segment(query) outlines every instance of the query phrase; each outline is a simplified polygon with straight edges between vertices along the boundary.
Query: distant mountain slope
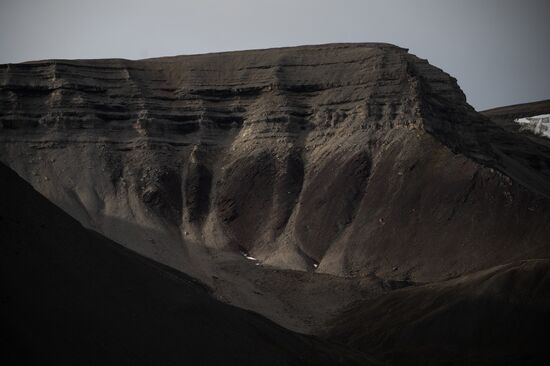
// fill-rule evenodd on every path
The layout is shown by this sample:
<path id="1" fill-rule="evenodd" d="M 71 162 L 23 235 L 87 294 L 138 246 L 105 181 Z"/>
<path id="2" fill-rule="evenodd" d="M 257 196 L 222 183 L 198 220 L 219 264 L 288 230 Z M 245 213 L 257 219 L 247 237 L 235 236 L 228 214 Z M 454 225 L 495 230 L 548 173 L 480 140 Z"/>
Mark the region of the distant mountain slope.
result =
<path id="1" fill-rule="evenodd" d="M 518 118 L 536 116 L 534 115 L 550 114 L 550 100 L 544 100 L 535 102 L 519 104 L 501 107 L 494 108 L 487 110 L 479 112 L 495 121 L 512 120 Z"/>
<path id="2" fill-rule="evenodd" d="M 500 107 L 480 112 L 481 113 L 503 128 L 510 132 L 522 135 L 541 145 L 544 145 L 550 147 L 550 140 L 543 138 L 539 135 L 546 135 L 547 138 L 550 132 L 546 131 L 542 133 L 540 124 L 536 129 L 532 124 L 530 127 L 516 123 L 516 119 L 523 119 L 527 117 L 550 115 L 550 100 L 541 101 Z M 545 122 L 545 127 L 542 129 L 546 129 L 547 124 Z"/>
<path id="3" fill-rule="evenodd" d="M 0 231 L 2 238 L 0 248 L 0 315 L 4 349 L 1 358 L 8 361 L 4 365 L 25 364 L 89 365 L 317 365 L 352 364 L 353 352 L 344 357 L 340 349 L 314 339 L 292 333 L 257 315 L 214 301 L 202 286 L 188 276 L 133 253 L 98 234 L 84 228 L 75 220 L 49 202 L 4 165 L 0 165 Z M 360 357 L 361 364 L 368 362 Z"/>

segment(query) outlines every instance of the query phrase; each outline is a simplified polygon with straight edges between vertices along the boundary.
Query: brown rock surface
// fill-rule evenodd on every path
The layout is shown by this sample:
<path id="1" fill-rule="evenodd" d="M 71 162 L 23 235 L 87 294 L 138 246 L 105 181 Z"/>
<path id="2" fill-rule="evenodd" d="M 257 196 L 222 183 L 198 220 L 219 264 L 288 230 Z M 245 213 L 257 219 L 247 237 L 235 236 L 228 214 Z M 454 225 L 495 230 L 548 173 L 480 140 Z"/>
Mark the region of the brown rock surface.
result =
<path id="1" fill-rule="evenodd" d="M 350 303 L 386 291 L 388 280 L 400 284 L 440 281 L 514 261 L 549 257 L 550 253 L 550 148 L 547 142 L 510 131 L 471 109 L 453 77 L 402 49 L 393 45 L 364 43 L 324 45 L 137 60 L 52 60 L 0 66 L 0 158 L 45 196 L 87 226 L 141 254 L 197 277 L 213 288 L 219 298 L 245 308 L 255 310 L 292 329 L 312 332 Z M 241 253 L 257 258 L 258 262 L 245 259 Z"/>

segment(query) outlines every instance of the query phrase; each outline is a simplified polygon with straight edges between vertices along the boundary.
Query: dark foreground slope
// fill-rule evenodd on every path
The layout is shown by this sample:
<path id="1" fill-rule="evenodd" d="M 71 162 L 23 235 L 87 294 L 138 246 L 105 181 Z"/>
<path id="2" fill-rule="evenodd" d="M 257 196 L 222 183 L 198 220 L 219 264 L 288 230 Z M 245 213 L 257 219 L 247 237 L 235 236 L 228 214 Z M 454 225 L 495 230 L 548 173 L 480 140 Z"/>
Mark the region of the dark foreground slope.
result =
<path id="1" fill-rule="evenodd" d="M 358 349 L 368 350 L 390 364 L 395 365 L 535 365 L 547 364 L 550 357 L 548 346 L 548 330 L 550 326 L 550 260 L 531 260 L 500 266 L 444 282 L 397 290 L 374 301 L 357 304 L 339 316 L 334 322 L 330 335 Z"/>
<path id="2" fill-rule="evenodd" d="M 350 351 L 344 359 L 341 351 L 319 341 L 290 332 L 252 313 L 223 304 L 212 299 L 202 286 L 189 277 L 131 252 L 98 234 L 83 228 L 80 224 L 45 199 L 13 172 L 1 164 L 0 169 L 1 194 L 0 219 L 2 242 L 0 246 L 1 322 L 4 349 L 2 359 L 8 358 L 8 364 L 44 364 L 135 365 L 290 365 L 349 364 Z"/>

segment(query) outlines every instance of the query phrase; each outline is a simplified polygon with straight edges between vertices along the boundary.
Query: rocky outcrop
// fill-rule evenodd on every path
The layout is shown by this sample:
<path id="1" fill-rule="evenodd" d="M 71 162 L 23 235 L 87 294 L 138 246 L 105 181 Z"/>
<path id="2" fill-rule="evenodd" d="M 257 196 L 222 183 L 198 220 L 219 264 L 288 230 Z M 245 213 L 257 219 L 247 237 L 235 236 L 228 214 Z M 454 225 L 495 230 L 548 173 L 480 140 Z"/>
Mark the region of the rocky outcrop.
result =
<path id="1" fill-rule="evenodd" d="M 215 261 L 239 258 L 241 251 L 258 259 L 260 265 L 349 276 L 373 274 L 380 277 L 409 281 L 439 280 L 513 260 L 546 257 L 550 254 L 547 238 L 550 233 L 550 146 L 510 132 L 471 109 L 454 78 L 401 48 L 384 44 L 336 44 L 139 60 L 52 60 L 0 66 L 1 159 L 50 199 L 85 224 L 136 251 L 205 279 Z"/>

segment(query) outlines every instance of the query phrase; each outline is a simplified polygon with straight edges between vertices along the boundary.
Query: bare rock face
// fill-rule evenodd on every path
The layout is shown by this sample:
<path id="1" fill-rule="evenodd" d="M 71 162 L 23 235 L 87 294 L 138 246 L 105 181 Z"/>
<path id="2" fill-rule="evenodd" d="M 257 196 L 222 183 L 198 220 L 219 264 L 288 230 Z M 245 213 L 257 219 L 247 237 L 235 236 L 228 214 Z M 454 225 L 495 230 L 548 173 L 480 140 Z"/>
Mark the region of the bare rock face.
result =
<path id="1" fill-rule="evenodd" d="M 334 44 L 328 45 L 135 60 L 52 60 L 0 66 L 0 159 L 18 172 L 40 192 L 89 227 L 142 254 L 202 278 L 208 277 L 213 263 L 239 257 L 241 252 L 258 259 L 262 266 L 320 272 L 341 276 L 373 274 L 383 278 L 411 281 L 441 280 L 518 259 L 540 258 L 550 256 L 550 145 L 507 130 L 472 110 L 454 78 L 399 47 L 383 44 Z"/>

